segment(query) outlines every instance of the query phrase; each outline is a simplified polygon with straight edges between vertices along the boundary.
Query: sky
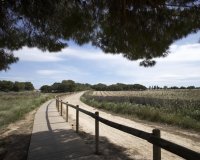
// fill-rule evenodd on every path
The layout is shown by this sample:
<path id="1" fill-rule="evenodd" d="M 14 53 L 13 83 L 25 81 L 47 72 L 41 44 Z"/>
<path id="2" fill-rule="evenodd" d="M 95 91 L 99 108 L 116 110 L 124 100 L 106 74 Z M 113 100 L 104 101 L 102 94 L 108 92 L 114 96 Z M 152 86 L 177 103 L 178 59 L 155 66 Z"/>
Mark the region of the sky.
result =
<path id="1" fill-rule="evenodd" d="M 13 54 L 21 59 L 16 63 L 11 65 L 9 70 L 0 72 L 0 80 L 23 81 L 31 81 L 37 90 L 43 85 L 50 85 L 55 82 L 59 82 L 70 79 L 80 83 L 86 83 L 95 84 L 99 83 L 110 84 L 118 83 L 133 84 L 139 83 L 147 87 L 156 85 L 161 86 L 189 86 L 193 85 L 199 88 L 200 84 L 200 31 L 196 33 L 188 35 L 187 37 L 177 41 L 170 46 L 170 54 L 164 58 L 155 58 L 157 64 L 153 67 L 144 68 L 138 65 L 141 60 L 135 61 L 131 61 L 125 58 L 121 54 L 115 55 L 103 53 L 99 48 L 94 47 L 89 44 L 79 46 L 70 41 L 68 47 L 59 52 L 51 53 L 42 51 L 36 48 L 30 48 L 24 47 Z"/>

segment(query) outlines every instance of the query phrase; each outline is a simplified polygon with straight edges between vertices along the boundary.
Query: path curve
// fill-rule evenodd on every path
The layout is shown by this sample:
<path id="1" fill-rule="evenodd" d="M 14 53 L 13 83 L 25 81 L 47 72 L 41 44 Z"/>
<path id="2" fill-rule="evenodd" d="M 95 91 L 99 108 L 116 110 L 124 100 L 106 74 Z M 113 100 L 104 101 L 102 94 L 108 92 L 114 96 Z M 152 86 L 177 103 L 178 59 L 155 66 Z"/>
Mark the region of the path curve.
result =
<path id="1" fill-rule="evenodd" d="M 130 158 L 135 159 L 152 159 L 152 144 L 151 144 L 144 140 L 133 136 L 118 130 L 110 127 L 101 123 L 100 124 L 100 136 L 103 136 L 109 139 L 112 143 L 127 149 L 126 150 L 125 152 Z M 67 100 L 70 104 L 77 105 L 84 109 L 92 112 L 99 111 L 99 115 L 102 117 L 112 121 L 132 127 L 151 133 L 152 131 L 156 126 L 153 126 L 148 124 L 137 122 L 124 118 L 107 113 L 99 110 L 87 105 L 80 101 L 80 97 L 85 92 L 81 92 L 68 96 L 62 99 L 66 102 Z M 187 136 L 182 136 L 179 134 L 175 134 L 169 131 L 164 130 L 166 131 L 161 130 L 161 137 L 168 140 L 176 143 L 191 149 L 195 151 L 200 152 L 200 135 L 184 131 L 184 135 L 186 135 Z M 82 113 L 79 113 L 80 118 L 79 118 L 81 129 L 85 132 L 94 135 L 94 119 Z M 177 160 L 182 159 L 182 158 L 162 149 L 162 159 L 165 160 Z M 75 110 L 69 107 L 69 116 L 73 119 L 75 119 Z M 188 138 L 188 137 L 192 137 L 193 138 Z"/>

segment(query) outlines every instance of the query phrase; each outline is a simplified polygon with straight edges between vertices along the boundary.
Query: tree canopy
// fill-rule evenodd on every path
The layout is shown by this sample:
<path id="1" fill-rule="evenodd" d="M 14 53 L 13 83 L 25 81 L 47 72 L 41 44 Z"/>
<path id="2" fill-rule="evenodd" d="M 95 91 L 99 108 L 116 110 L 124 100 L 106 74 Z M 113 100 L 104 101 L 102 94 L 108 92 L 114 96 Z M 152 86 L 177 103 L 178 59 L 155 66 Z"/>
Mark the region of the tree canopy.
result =
<path id="1" fill-rule="evenodd" d="M 15 82 L 3 80 L 1 81 L 0 82 L 0 91 L 8 92 L 9 91 L 17 91 L 15 92 L 22 91 L 30 91 L 34 90 L 34 87 L 32 83 L 30 82 L 17 82 L 17 81 Z"/>
<path id="2" fill-rule="evenodd" d="M 86 83 L 87 84 L 76 83 L 72 80 L 63 80 L 61 83 L 57 82 L 53 83 L 51 86 L 47 85 L 44 85 L 40 88 L 41 92 L 46 92 L 44 93 L 52 92 L 56 93 L 59 92 L 57 93 L 64 92 L 68 92 L 81 91 L 91 89 L 90 85 Z"/>
<path id="3" fill-rule="evenodd" d="M 18 58 L 15 57 L 12 52 L 20 49 L 24 46 L 32 47 L 36 47 L 44 51 L 57 52 L 66 47 L 69 39 L 80 45 L 90 43 L 94 46 L 98 47 L 106 53 L 121 54 L 130 60 L 135 60 L 142 59 L 140 65 L 147 67 L 155 65 L 153 58 L 168 56 L 169 51 L 169 47 L 173 42 L 186 36 L 191 33 L 197 32 L 200 28 L 200 4 L 199 0 L 153 0 L 111 0 L 107 1 L 87 0 L 76 0 L 72 1 L 64 0 L 41 0 L 37 1 L 27 0 L 8 0 L 6 1 L 0 1 L 0 70 L 4 70 L 8 69 L 10 64 L 17 62 Z"/>
<path id="4" fill-rule="evenodd" d="M 145 90 L 148 89 L 144 86 L 140 84 L 124 84 L 120 83 L 109 85 L 99 83 L 99 84 L 92 85 L 87 83 L 86 84 L 78 83 L 73 82 L 75 81 L 69 80 L 64 80 L 60 83 L 56 82 L 51 85 L 52 86 L 46 85 L 44 85 L 40 88 L 41 92 L 73 92 L 78 91 L 91 90 L 91 89 L 99 91 L 115 91 L 132 90 Z"/>

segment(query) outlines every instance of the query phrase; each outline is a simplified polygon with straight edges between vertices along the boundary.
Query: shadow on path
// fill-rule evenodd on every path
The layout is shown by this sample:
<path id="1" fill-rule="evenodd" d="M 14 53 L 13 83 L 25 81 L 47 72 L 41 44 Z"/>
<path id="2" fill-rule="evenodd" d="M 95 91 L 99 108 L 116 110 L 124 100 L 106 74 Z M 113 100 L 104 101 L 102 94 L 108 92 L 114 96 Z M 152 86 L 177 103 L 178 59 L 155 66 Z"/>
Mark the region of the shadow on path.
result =
<path id="1" fill-rule="evenodd" d="M 101 160 L 128 160 L 130 159 L 127 154 L 125 154 L 126 149 L 111 143 L 106 137 L 100 137 L 100 155 L 94 155 L 95 150 L 94 136 L 83 132 L 76 134 L 75 132 L 68 123 L 64 122 L 64 119 L 60 116 L 59 116 L 58 112 L 54 111 L 54 104 L 51 102 L 45 105 L 38 114 L 42 114 L 46 122 L 46 123 L 42 122 L 40 123 L 38 122 L 34 124 L 38 131 L 32 133 L 32 137 L 31 134 L 15 133 L 6 137 L 0 140 L 0 159 L 5 160 L 27 160 L 27 155 L 28 149 L 29 149 L 28 160 L 34 160 L 38 159 L 47 160 L 61 160 L 65 159 L 70 160 L 70 159 L 77 160 L 79 159 L 84 160 L 89 159 L 96 160 L 94 159 Z M 5 144 L 10 141 L 10 140 L 14 141 L 8 145 L 12 145 L 11 149 L 4 150 Z M 31 143 L 29 148 L 29 146 L 30 138 L 31 136 Z M 39 131 L 40 128 L 42 131 Z"/>

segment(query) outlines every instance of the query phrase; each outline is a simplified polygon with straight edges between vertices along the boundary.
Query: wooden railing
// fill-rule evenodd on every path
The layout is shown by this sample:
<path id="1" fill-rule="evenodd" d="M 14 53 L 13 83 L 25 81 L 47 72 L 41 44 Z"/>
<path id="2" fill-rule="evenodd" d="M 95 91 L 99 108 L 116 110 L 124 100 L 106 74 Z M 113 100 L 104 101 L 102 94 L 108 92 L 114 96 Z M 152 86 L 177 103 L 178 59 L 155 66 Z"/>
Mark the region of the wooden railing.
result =
<path id="1" fill-rule="evenodd" d="M 66 122 L 68 122 L 68 116 L 69 112 L 68 111 L 68 107 L 74 108 L 76 111 L 76 131 L 78 134 L 79 130 L 79 112 L 81 112 L 95 119 L 95 153 L 98 154 L 99 152 L 99 122 L 103 123 L 109 126 L 124 132 L 140 138 L 146 140 L 150 143 L 153 144 L 153 160 L 161 160 L 161 148 L 162 148 L 183 158 L 190 160 L 200 160 L 200 153 L 194 151 L 182 146 L 164 139 L 160 137 L 160 130 L 158 129 L 154 129 L 153 128 L 152 133 L 150 133 L 140 130 L 133 128 L 117 123 L 111 121 L 103 118 L 99 116 L 99 112 L 97 112 L 93 113 L 88 111 L 81 108 L 77 105 L 76 106 L 68 103 L 69 102 L 64 102 L 58 97 L 56 97 L 56 106 L 62 117 L 63 111 L 63 105 L 66 105 Z"/>

